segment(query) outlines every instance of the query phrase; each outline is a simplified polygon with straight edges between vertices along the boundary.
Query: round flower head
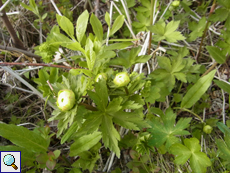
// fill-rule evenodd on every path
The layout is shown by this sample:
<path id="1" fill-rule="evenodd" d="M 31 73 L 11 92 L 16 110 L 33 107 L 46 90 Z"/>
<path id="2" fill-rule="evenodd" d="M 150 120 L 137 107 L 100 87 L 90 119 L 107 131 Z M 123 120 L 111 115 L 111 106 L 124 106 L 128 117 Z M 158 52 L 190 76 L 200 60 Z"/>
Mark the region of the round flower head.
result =
<path id="1" fill-rule="evenodd" d="M 121 73 L 117 73 L 113 81 L 116 86 L 119 87 L 126 86 L 130 81 L 130 80 L 129 76 L 127 72 L 119 72 Z"/>
<path id="2" fill-rule="evenodd" d="M 214 128 L 209 125 L 205 125 L 207 126 L 204 126 L 203 130 L 206 134 L 210 134 L 212 131 L 213 129 Z"/>
<path id="3" fill-rule="evenodd" d="M 58 93 L 57 104 L 58 108 L 62 111 L 67 111 L 73 108 L 73 107 L 75 103 L 75 95 L 73 91 L 68 89 L 62 89 L 64 90 L 60 90 Z"/>

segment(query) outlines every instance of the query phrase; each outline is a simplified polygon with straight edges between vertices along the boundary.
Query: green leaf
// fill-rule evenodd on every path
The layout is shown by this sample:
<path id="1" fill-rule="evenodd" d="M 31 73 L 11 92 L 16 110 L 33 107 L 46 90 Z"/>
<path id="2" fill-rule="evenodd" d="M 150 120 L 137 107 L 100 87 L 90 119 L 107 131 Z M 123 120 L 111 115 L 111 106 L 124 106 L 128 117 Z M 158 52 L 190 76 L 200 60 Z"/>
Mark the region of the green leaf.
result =
<path id="1" fill-rule="evenodd" d="M 83 37 L 84 37 L 86 31 L 89 15 L 89 14 L 87 10 L 85 10 L 79 17 L 76 24 L 76 33 L 78 41 L 81 42 Z"/>
<path id="2" fill-rule="evenodd" d="M 161 118 L 163 122 L 163 124 L 158 120 L 157 119 L 153 119 L 151 122 L 151 124 L 152 128 L 147 130 L 151 133 L 152 136 L 149 141 L 149 145 L 159 147 L 165 143 L 166 143 L 166 147 L 168 150 L 170 146 L 175 143 L 179 143 L 179 138 L 175 137 L 177 135 L 189 135 L 189 132 L 184 130 L 184 129 L 188 127 L 191 120 L 191 118 L 180 118 L 180 119 L 175 126 L 176 115 L 169 107 L 166 111 L 165 115 L 161 116 Z"/>
<path id="3" fill-rule="evenodd" d="M 145 101 L 151 103 L 151 104 L 155 103 L 155 100 L 159 98 L 160 98 L 160 93 L 159 95 L 160 89 L 157 87 L 154 86 L 150 87 L 150 90 L 148 96 L 145 97 Z"/>
<path id="4" fill-rule="evenodd" d="M 210 85 L 214 76 L 216 72 L 216 70 L 213 70 L 208 74 L 200 78 L 188 91 L 182 100 L 181 105 L 182 108 L 189 108 L 195 104 L 201 97 L 206 91 Z"/>
<path id="5" fill-rule="evenodd" d="M 112 35 L 119 30 L 122 26 L 124 22 L 124 16 L 123 15 L 119 15 L 115 20 L 112 27 L 110 31 L 110 35 Z"/>
<path id="6" fill-rule="evenodd" d="M 58 79 L 59 78 L 58 73 L 58 71 L 59 73 L 58 68 L 52 68 L 50 71 L 49 82 L 51 83 L 55 83 Z"/>
<path id="7" fill-rule="evenodd" d="M 79 126 L 78 127 L 78 122 L 74 122 L 68 130 L 61 139 L 61 144 L 65 143 L 73 134 L 74 133 L 76 132 Z"/>
<path id="8" fill-rule="evenodd" d="M 106 51 L 111 50 L 119 49 L 117 50 L 122 49 L 123 49 L 128 47 L 134 44 L 130 42 L 121 42 L 123 43 L 119 43 L 111 44 L 105 47 L 105 49 Z"/>
<path id="9" fill-rule="evenodd" d="M 101 111 L 105 111 L 106 108 L 108 103 L 108 93 L 106 84 L 105 80 L 99 80 L 99 82 L 96 82 L 95 85 L 95 91 L 97 92 L 88 91 L 88 93 L 91 99 L 93 99 L 96 104 Z"/>
<path id="10" fill-rule="evenodd" d="M 185 38 L 180 32 L 176 31 L 175 31 L 179 26 L 180 21 L 175 21 L 173 20 L 166 25 L 163 21 L 164 20 L 159 20 L 155 25 L 147 27 L 150 31 L 154 33 L 153 38 L 156 41 L 160 41 L 165 39 L 169 42 L 177 42 L 179 40 L 184 40 Z"/>
<path id="11" fill-rule="evenodd" d="M 230 85 L 225 82 L 218 80 L 214 80 L 215 83 L 222 89 L 230 94 Z"/>
<path id="12" fill-rule="evenodd" d="M 94 112 L 88 114 L 87 117 L 87 118 L 75 135 L 78 137 L 79 136 L 83 136 L 81 135 L 92 133 L 96 131 L 99 127 L 102 121 L 102 117 L 103 115 L 102 113 L 98 111 L 94 111 Z"/>
<path id="13" fill-rule="evenodd" d="M 220 158 L 224 159 L 225 161 L 229 162 L 230 152 L 230 134 L 228 133 L 226 133 L 225 136 L 225 141 L 224 141 L 220 139 L 216 139 L 216 141 L 218 148 L 220 152 Z"/>
<path id="14" fill-rule="evenodd" d="M 84 73 L 86 76 L 91 77 L 92 77 L 92 72 L 90 70 L 82 69 L 72 69 L 68 72 L 71 73 L 71 74 L 76 76 L 82 73 Z"/>
<path id="15" fill-rule="evenodd" d="M 161 116 L 161 117 L 165 115 L 164 114 L 163 112 L 160 108 L 152 107 L 151 106 L 150 111 L 151 113 Z"/>
<path id="16" fill-rule="evenodd" d="M 187 83 L 186 76 L 184 73 L 174 73 L 174 76 L 179 80 L 185 83 Z"/>
<path id="17" fill-rule="evenodd" d="M 54 158 L 56 159 L 60 156 L 61 152 L 60 150 L 56 150 L 52 153 L 54 154 Z"/>
<path id="18" fill-rule="evenodd" d="M 92 26 L 93 30 L 99 41 L 102 41 L 103 39 L 103 30 L 102 25 L 99 19 L 93 14 L 92 14 L 90 19 L 90 23 Z"/>
<path id="19" fill-rule="evenodd" d="M 226 59 L 226 58 L 225 54 L 224 56 L 222 52 L 219 48 L 212 46 L 206 46 L 206 48 L 211 56 L 213 57 L 211 58 L 214 58 L 216 62 L 221 64 L 225 63 Z"/>
<path id="20" fill-rule="evenodd" d="M 109 28 L 110 28 L 110 16 L 108 12 L 106 12 L 105 16 L 105 20 Z"/>
<path id="21" fill-rule="evenodd" d="M 111 102 L 110 100 L 108 107 L 107 105 L 106 111 L 108 114 L 111 113 L 117 112 L 122 108 L 121 104 L 123 100 L 122 97 L 116 97 L 118 98 L 114 98 Z"/>
<path id="22" fill-rule="evenodd" d="M 144 125 L 144 121 L 143 121 L 142 118 L 141 118 L 136 115 L 136 113 L 133 113 L 120 111 L 113 114 L 113 120 L 115 123 L 128 129 L 135 130 L 139 130 L 139 128 L 137 124 L 141 122 L 143 122 L 143 123 Z"/>
<path id="23" fill-rule="evenodd" d="M 26 9 L 32 12 L 35 12 L 33 11 L 34 9 L 30 6 L 25 5 L 27 4 L 21 3 L 20 4 L 21 6 Z"/>
<path id="24" fill-rule="evenodd" d="M 139 51 L 140 53 L 141 47 L 136 47 L 138 48 L 132 48 L 131 51 L 127 50 L 123 50 L 119 51 L 119 57 L 117 58 L 112 59 L 109 63 L 109 64 L 120 65 L 125 67 L 126 68 L 130 68 L 133 64 L 138 63 L 143 63 L 147 61 L 152 57 L 149 55 L 138 56 Z"/>
<path id="25" fill-rule="evenodd" d="M 92 70 L 95 64 L 96 56 L 96 54 L 93 48 L 94 48 L 94 45 L 90 38 L 88 37 L 86 41 L 85 51 L 86 53 L 86 59 L 89 70 Z"/>
<path id="26" fill-rule="evenodd" d="M 230 135 L 230 129 L 224 124 L 220 122 L 217 122 L 217 126 L 225 135 L 228 134 Z"/>
<path id="27" fill-rule="evenodd" d="M 9 140 L 16 145 L 17 145 L 31 151 L 36 152 L 46 152 L 50 143 L 41 136 L 36 133 L 27 129 L 27 128 L 10 124 L 11 125 L 1 123 L 0 126 L 0 136 L 1 136 Z"/>
<path id="28" fill-rule="evenodd" d="M 177 164 L 185 164 L 188 159 L 190 159 L 190 165 L 194 173 L 204 173 L 208 170 L 206 168 L 209 166 L 211 166 L 211 162 L 210 160 L 205 153 L 201 152 L 200 151 L 201 147 L 199 143 L 199 140 L 195 138 L 186 139 L 184 141 L 184 145 L 178 143 L 174 144 L 170 147 L 171 153 L 175 155 L 175 160 L 173 161 Z"/>
<path id="29" fill-rule="evenodd" d="M 72 164 L 73 167 L 82 168 L 84 170 L 88 169 L 90 173 L 94 170 L 93 169 L 95 166 L 96 161 L 100 158 L 100 156 L 98 152 L 99 148 L 100 150 L 101 145 L 102 144 L 98 143 L 96 145 L 92 147 L 89 151 L 85 151 L 77 155 L 81 158 L 77 160 L 77 161 Z M 79 173 L 80 173 L 83 171 L 79 171 Z"/>
<path id="30" fill-rule="evenodd" d="M 61 16 L 57 14 L 56 17 L 57 17 L 57 21 L 59 25 L 62 29 L 63 30 L 68 34 L 68 36 L 72 38 L 73 40 L 74 36 L 74 27 L 72 23 L 67 17 L 63 16 Z"/>
<path id="31" fill-rule="evenodd" d="M 70 153 L 69 155 L 71 156 L 75 156 L 82 152 L 89 150 L 91 148 L 98 143 L 102 136 L 101 137 L 101 132 L 95 132 L 92 134 L 86 135 L 78 138 L 74 140 L 76 141 L 70 146 Z"/>
<path id="32" fill-rule="evenodd" d="M 198 24 L 195 22 L 193 22 L 189 23 L 189 29 L 193 31 L 189 34 L 189 41 L 195 41 L 197 38 L 202 36 L 203 34 L 204 28 L 205 30 L 206 23 L 206 19 L 207 18 L 203 17 L 199 20 Z"/>
<path id="33" fill-rule="evenodd" d="M 172 68 L 172 66 L 169 58 L 165 57 L 158 56 L 157 59 L 157 61 L 160 67 L 167 70 L 169 72 L 171 72 Z"/>
<path id="34" fill-rule="evenodd" d="M 102 121 L 101 128 L 100 128 L 102 133 L 102 137 L 104 144 L 105 147 L 108 148 L 114 152 L 119 159 L 120 157 L 120 150 L 118 146 L 118 140 L 120 140 L 120 136 L 116 129 L 115 129 L 113 124 L 112 117 L 107 115 L 104 115 Z"/>

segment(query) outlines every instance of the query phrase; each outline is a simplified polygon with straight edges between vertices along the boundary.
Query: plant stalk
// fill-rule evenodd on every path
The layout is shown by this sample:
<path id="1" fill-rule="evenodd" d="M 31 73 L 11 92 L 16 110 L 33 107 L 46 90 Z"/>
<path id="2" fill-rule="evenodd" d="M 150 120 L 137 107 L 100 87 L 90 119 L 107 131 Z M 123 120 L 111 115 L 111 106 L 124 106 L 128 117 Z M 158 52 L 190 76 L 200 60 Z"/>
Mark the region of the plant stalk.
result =
<path id="1" fill-rule="evenodd" d="M 152 25 L 153 21 L 153 16 L 154 2 L 156 0 L 151 0 L 151 4 L 150 17 L 150 27 Z M 152 32 L 150 31 L 149 31 L 150 33 L 149 41 L 148 52 L 149 56 L 150 55 L 151 45 L 152 36 Z"/>
<path id="2" fill-rule="evenodd" d="M 26 63 L 12 62 L 13 63 L 9 62 L 0 62 L 0 66 L 12 66 L 16 65 L 23 66 L 39 66 L 52 67 L 56 68 L 69 69 L 80 69 L 78 68 L 65 66 L 52 64 L 36 63 Z"/>
<path id="3" fill-rule="evenodd" d="M 202 36 L 202 38 L 198 52 L 196 58 L 197 63 L 199 61 L 199 57 L 202 49 L 204 38 L 206 37 L 207 29 L 208 31 L 208 26 L 210 22 L 211 21 L 207 21 L 206 24 L 204 32 Z M 216 0 L 214 0 L 208 17 L 209 18 L 214 11 L 215 10 Z"/>

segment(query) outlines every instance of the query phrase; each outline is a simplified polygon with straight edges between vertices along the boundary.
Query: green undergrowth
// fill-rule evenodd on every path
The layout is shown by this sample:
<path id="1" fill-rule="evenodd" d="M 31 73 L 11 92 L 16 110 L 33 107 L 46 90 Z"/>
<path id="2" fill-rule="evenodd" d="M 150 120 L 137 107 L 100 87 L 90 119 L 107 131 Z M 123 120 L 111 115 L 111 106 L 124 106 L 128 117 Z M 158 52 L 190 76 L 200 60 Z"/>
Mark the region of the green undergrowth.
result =
<path id="1" fill-rule="evenodd" d="M 54 63 L 54 55 L 62 49 L 61 57 L 73 68 L 69 71 L 58 68 L 46 67 L 38 71 L 38 77 L 34 79 L 38 90 L 47 98 L 46 107 L 48 107 L 48 101 L 56 106 L 51 115 L 48 115 L 47 121 L 32 130 L 16 125 L 18 122 L 12 118 L 12 124 L 0 124 L 0 135 L 11 141 L 12 145 L 0 146 L 0 151 L 21 151 L 23 172 L 35 172 L 45 168 L 51 171 L 66 172 L 102 171 L 101 163 L 104 167 L 108 156 L 111 152 L 119 159 L 124 160 L 124 153 L 129 156 L 129 161 L 124 163 L 122 168 L 119 163 L 113 167 L 112 173 L 120 173 L 125 166 L 133 173 L 168 172 L 194 172 L 198 173 L 213 172 L 230 172 L 230 142 L 229 115 L 225 112 L 205 115 L 206 111 L 211 110 L 213 101 L 210 95 L 213 88 L 222 92 L 222 108 L 228 107 L 230 88 L 228 81 L 219 77 L 220 72 L 217 66 L 225 67 L 230 50 L 230 1 L 226 0 L 208 1 L 199 1 L 199 5 L 187 0 L 173 2 L 169 7 L 167 1 L 141 0 L 136 4 L 134 0 L 128 0 L 125 11 L 121 2 L 116 3 L 122 13 L 114 12 L 112 19 L 107 11 L 104 16 L 103 23 L 92 13 L 84 10 L 74 23 L 72 17 L 56 15 L 57 25 L 53 26 L 44 42 L 35 48 L 35 53 L 41 56 L 44 63 Z M 140 38 L 133 38 L 131 33 L 124 20 L 127 20 L 126 9 L 131 17 L 133 31 L 136 35 L 141 31 L 152 33 L 150 53 L 141 54 L 143 45 L 139 44 Z M 74 101 L 69 109 L 60 109 L 56 105 L 59 91 L 68 89 L 73 91 Z M 30 7 L 24 4 L 23 7 L 33 12 L 43 23 L 46 19 L 46 15 L 40 15 L 39 11 L 40 7 L 30 0 Z M 138 63 L 148 64 L 143 66 L 148 72 L 139 73 L 135 68 Z M 216 34 L 209 30 L 209 26 L 213 30 L 217 24 L 222 25 L 217 31 L 220 35 Z M 58 122 L 55 130 L 49 126 L 52 122 Z M 150 20 L 157 16 L 154 25 Z M 107 24 L 107 33 L 102 27 Z M 198 21 L 192 20 L 197 17 Z"/>

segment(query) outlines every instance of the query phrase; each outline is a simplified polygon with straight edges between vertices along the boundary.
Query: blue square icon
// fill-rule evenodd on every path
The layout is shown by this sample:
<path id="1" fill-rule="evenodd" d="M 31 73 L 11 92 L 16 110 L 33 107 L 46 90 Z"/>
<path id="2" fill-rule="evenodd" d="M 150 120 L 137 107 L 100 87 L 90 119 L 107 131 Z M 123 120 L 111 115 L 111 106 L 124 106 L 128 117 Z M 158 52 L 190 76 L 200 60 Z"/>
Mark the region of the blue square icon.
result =
<path id="1" fill-rule="evenodd" d="M 21 173 L 21 151 L 0 151 L 1 158 L 0 167 L 0 173 L 13 173 L 18 172 L 16 173 Z"/>

